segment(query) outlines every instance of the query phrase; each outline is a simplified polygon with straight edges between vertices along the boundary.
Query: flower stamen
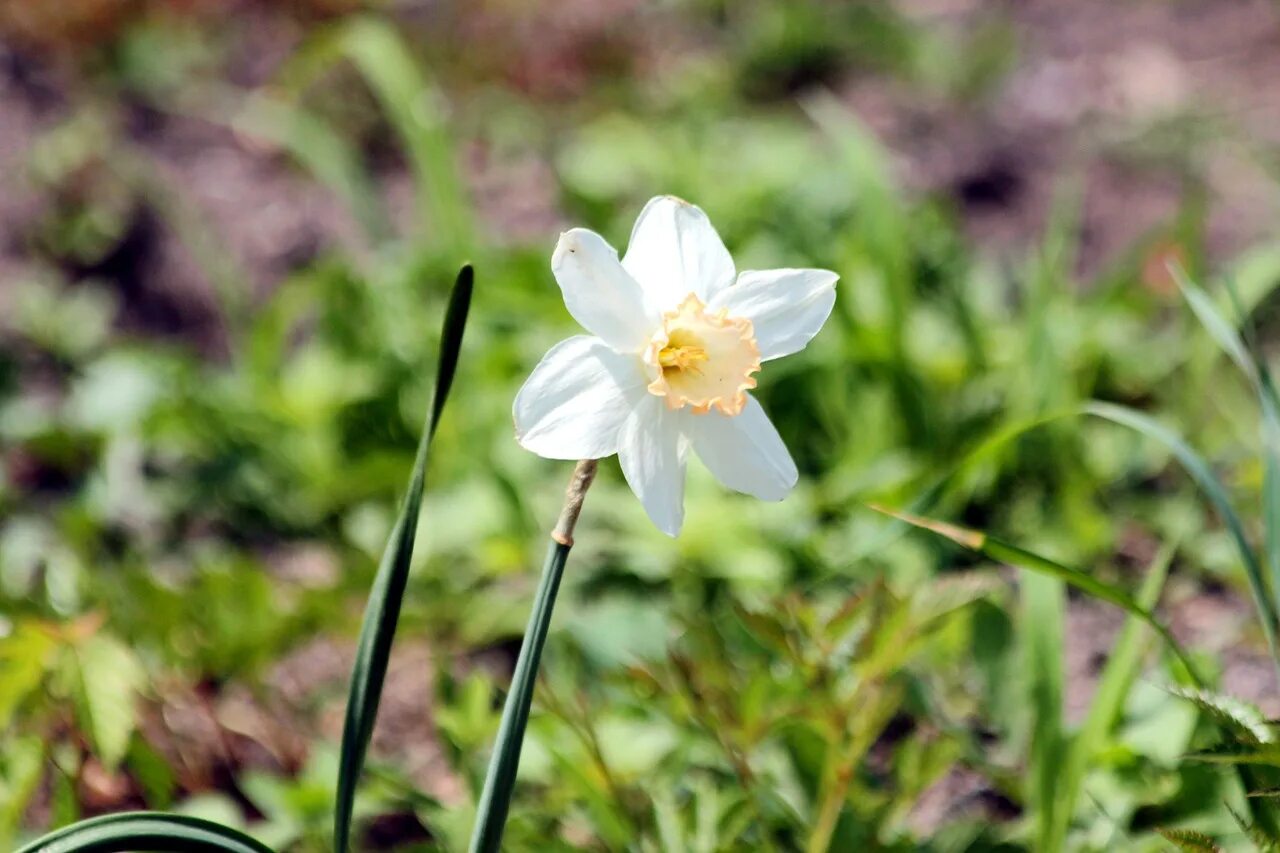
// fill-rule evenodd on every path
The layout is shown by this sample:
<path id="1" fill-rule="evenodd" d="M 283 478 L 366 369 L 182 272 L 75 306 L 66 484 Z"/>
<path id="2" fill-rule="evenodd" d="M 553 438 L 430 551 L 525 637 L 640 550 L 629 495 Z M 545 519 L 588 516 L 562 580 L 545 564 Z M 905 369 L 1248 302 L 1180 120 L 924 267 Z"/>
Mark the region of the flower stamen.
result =
<path id="1" fill-rule="evenodd" d="M 676 309 L 663 315 L 661 328 L 655 334 L 643 356 L 650 376 L 649 392 L 663 398 L 671 410 L 688 407 L 693 414 L 704 414 L 715 408 L 728 416 L 738 414 L 746 403 L 746 391 L 757 386 L 753 375 L 760 369 L 759 351 L 751 322 L 743 318 L 729 318 L 725 310 L 712 314 L 695 294 L 689 294 Z"/>
<path id="2" fill-rule="evenodd" d="M 703 347 L 691 345 L 675 346 L 670 343 L 658 353 L 658 361 L 664 372 L 670 369 L 691 371 L 701 376 L 702 371 L 696 366 L 700 363 L 708 360 L 708 355 Z"/>

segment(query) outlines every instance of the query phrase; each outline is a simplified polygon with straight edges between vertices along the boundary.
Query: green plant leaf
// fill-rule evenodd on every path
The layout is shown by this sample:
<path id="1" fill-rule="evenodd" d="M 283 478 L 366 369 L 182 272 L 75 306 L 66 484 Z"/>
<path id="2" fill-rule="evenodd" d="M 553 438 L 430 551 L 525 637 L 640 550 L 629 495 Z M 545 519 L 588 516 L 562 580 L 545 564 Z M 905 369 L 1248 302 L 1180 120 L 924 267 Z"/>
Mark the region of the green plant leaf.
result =
<path id="1" fill-rule="evenodd" d="M 1261 412 L 1261 435 L 1264 463 L 1263 498 L 1263 514 L 1266 562 L 1269 567 L 1273 602 L 1280 593 L 1280 398 L 1265 360 L 1237 329 L 1217 308 L 1207 293 L 1192 282 L 1180 265 L 1172 264 L 1170 270 L 1182 293 L 1205 328 L 1241 371 L 1257 395 Z M 1245 313 L 1242 301 L 1231 280 L 1226 278 L 1227 290 L 1242 324 Z"/>
<path id="2" fill-rule="evenodd" d="M 1064 844 L 1077 806 L 1087 768 L 1102 747 L 1106 737 L 1122 714 L 1125 702 L 1138 675 L 1147 636 L 1145 619 L 1130 613 L 1114 647 L 1099 682 L 1085 720 L 1070 745 L 1056 790 L 1053 841 L 1048 849 L 1058 849 Z M 1163 589 L 1176 547 L 1172 543 L 1162 548 L 1148 567 L 1135 601 L 1141 607 L 1149 611 L 1153 610 Z"/>
<path id="3" fill-rule="evenodd" d="M 1236 823 L 1250 840 L 1259 853 L 1275 853 L 1278 839 L 1256 824 L 1250 822 L 1227 803 L 1223 803 Z"/>
<path id="4" fill-rule="evenodd" d="M 90 736 L 97 756 L 109 770 L 115 770 L 126 755 L 137 720 L 136 703 L 146 675 L 132 651 L 120 641 L 108 635 L 97 633 L 75 647 L 73 651 L 77 678 L 78 698 L 77 709 L 82 718 L 82 725 Z"/>
<path id="5" fill-rule="evenodd" d="M 548 633 L 555 600 L 571 545 L 553 541 L 548 551 L 536 598 L 507 699 L 477 812 L 476 824 L 469 849 L 473 853 L 498 853 L 501 843 L 514 787 L 542 649 Z"/>
<path id="6" fill-rule="evenodd" d="M 43 775 L 45 748 L 39 736 L 11 738 L 6 745 L 5 754 L 0 757 L 0 846 L 8 850 L 12 845 L 13 837 L 25 813 L 28 804 L 35 793 Z"/>
<path id="7" fill-rule="evenodd" d="M 1212 718 L 1223 732 L 1233 741 L 1240 744 L 1254 746 L 1274 743 L 1276 738 L 1266 718 L 1258 708 L 1242 700 L 1204 690 L 1172 687 L 1169 692 L 1193 703 L 1206 715 Z"/>
<path id="8" fill-rule="evenodd" d="M 1207 293 L 1192 282 L 1179 264 L 1171 264 L 1169 269 L 1184 298 L 1202 325 L 1223 351 L 1228 355 L 1250 382 L 1256 385 L 1258 378 L 1255 363 L 1243 339 L 1235 327 L 1223 316 Z"/>
<path id="9" fill-rule="evenodd" d="M 385 239 L 390 231 L 375 188 L 362 168 L 357 154 L 352 145 L 320 117 L 309 112 L 299 105 L 266 95 L 246 100 L 242 109 L 230 119 L 231 126 L 248 135 L 265 138 L 287 150 L 333 192 L 344 203 L 372 240 Z"/>
<path id="10" fill-rule="evenodd" d="M 1243 523 L 1235 511 L 1224 488 L 1206 461 L 1187 444 L 1179 435 L 1143 413 L 1123 406 L 1095 401 L 1085 405 L 1084 410 L 1088 413 L 1130 428 L 1165 445 L 1174 455 L 1214 505 L 1227 527 L 1241 557 L 1273 660 L 1280 668 L 1280 649 L 1277 645 L 1277 630 L 1280 620 L 1260 564 L 1248 540 Z"/>
<path id="11" fill-rule="evenodd" d="M 873 509 L 918 528 L 937 534 L 965 548 L 979 552 L 996 560 L 1043 575 L 1059 579 L 1096 598 L 1110 603 L 1141 619 L 1156 630 L 1189 672 L 1193 672 L 1190 662 L 1180 645 L 1165 626 L 1146 608 L 1140 605 L 1122 588 L 1098 579 L 1091 575 L 1003 541 L 982 532 L 873 505 Z"/>
<path id="12" fill-rule="evenodd" d="M 1221 853 L 1222 849 L 1211 836 L 1199 831 L 1180 829 L 1161 829 L 1156 831 L 1179 850 L 1185 853 Z"/>
<path id="13" fill-rule="evenodd" d="M 352 675 L 343 734 L 335 811 L 334 834 L 335 849 L 340 852 L 348 850 L 351 818 L 356 789 L 376 717 L 410 566 L 421 505 L 430 446 L 453 381 L 473 289 L 473 270 L 468 264 L 459 271 L 444 320 L 432 406 L 423 430 L 406 496 L 384 552 L 366 607 Z"/>
<path id="14" fill-rule="evenodd" d="M 148 812 L 134 812 L 92 818 L 54 832 L 22 848 L 18 853 L 145 853 L 175 853 L 271 853 L 270 849 L 246 834 L 212 822 L 190 817 Z"/>
<path id="15" fill-rule="evenodd" d="M 303 47 L 287 66 L 283 82 L 286 90 L 297 91 L 340 58 L 353 63 L 385 111 L 390 125 L 403 143 L 415 178 L 418 209 L 435 245 L 467 251 L 474 243 L 474 227 L 471 206 L 457 165 L 455 153 L 446 123 L 443 97 L 422 70 L 397 30 L 388 22 L 371 15 L 349 17 Z"/>
<path id="16" fill-rule="evenodd" d="M 0 640 L 0 730 L 7 728 L 16 712 L 26 699 L 39 689 L 46 675 L 57 646 L 53 636 L 30 623 L 18 627 L 13 634 Z"/>
<path id="17" fill-rule="evenodd" d="M 1054 849 L 1049 840 L 1054 830 L 1057 801 L 1055 794 L 1059 786 L 1065 740 L 1063 728 L 1065 607 L 1066 598 L 1063 580 L 1044 573 L 1028 576 L 1021 585 L 1025 676 L 1032 712 L 1033 723 L 1029 775 L 1029 801 L 1034 805 L 1037 818 L 1037 849 Z"/>
<path id="18" fill-rule="evenodd" d="M 1280 744 L 1244 744 L 1227 742 L 1208 749 L 1187 754 L 1188 759 L 1210 763 L 1236 765 L 1254 765 L 1280 767 Z"/>

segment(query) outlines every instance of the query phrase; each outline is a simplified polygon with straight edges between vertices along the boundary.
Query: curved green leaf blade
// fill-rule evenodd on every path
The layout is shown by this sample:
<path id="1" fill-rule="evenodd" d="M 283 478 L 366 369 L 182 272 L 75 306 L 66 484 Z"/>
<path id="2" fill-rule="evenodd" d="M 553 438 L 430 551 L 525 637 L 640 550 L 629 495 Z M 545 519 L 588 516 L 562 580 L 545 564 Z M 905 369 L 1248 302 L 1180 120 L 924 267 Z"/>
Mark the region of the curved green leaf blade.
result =
<path id="1" fill-rule="evenodd" d="M 394 635 L 407 582 L 421 505 L 430 446 L 453 381 L 473 289 L 473 271 L 469 264 L 459 271 L 445 316 L 432 407 L 422 433 L 408 490 L 379 567 L 365 612 L 352 675 L 343 734 L 335 811 L 334 836 L 335 850 L 344 853 L 348 849 L 350 829 L 355 793 L 376 718 Z"/>
<path id="2" fill-rule="evenodd" d="M 1062 564 L 979 531 L 961 527 L 872 505 L 873 509 L 916 527 L 946 538 L 963 547 L 983 554 L 995 560 L 1042 575 L 1059 579 L 1098 599 L 1112 604 L 1139 618 L 1156 630 L 1182 664 L 1198 687 L 1202 685 L 1182 647 L 1161 621 L 1148 609 L 1139 604 L 1122 588 L 1099 579 L 1085 572 Z"/>
<path id="3" fill-rule="evenodd" d="M 1164 624 L 1146 607 L 1137 603 L 1121 588 L 1101 581 L 1088 574 L 990 536 L 985 533 L 874 506 L 877 511 L 893 516 L 912 526 L 926 530 L 949 539 L 957 544 L 1018 568 L 1058 578 L 1093 596 L 1122 608 L 1152 627 L 1179 661 L 1187 678 L 1196 689 L 1204 690 L 1206 686 L 1181 645 Z M 1258 825 L 1269 831 L 1276 827 L 1275 818 L 1261 801 L 1250 800 L 1250 811 Z M 1244 792 L 1259 789 L 1253 770 L 1244 764 L 1261 762 L 1252 760 L 1246 762 L 1236 761 L 1238 774 Z M 1202 754 L 1195 757 L 1206 760 Z"/>
<path id="4" fill-rule="evenodd" d="M 520 758 L 525 730 L 529 716 L 541 652 L 550 628 L 551 616 L 571 545 L 553 541 L 548 551 L 534 606 L 516 666 L 477 810 L 477 817 L 469 849 L 473 853 L 498 853 L 506 823 Z"/>
<path id="5" fill-rule="evenodd" d="M 1169 270 L 1183 296 L 1201 324 L 1223 351 L 1236 365 L 1250 382 L 1256 385 L 1258 377 L 1253 360 L 1244 341 L 1233 324 L 1228 321 L 1214 304 L 1210 296 L 1190 279 L 1179 264 L 1170 264 Z"/>
<path id="6" fill-rule="evenodd" d="M 82 821 L 54 832 L 22 848 L 19 853 L 147 853 L 153 851 L 167 853 L 273 853 L 269 848 L 244 833 L 216 823 L 193 817 L 150 812 L 135 812 L 105 816 Z"/>
<path id="7" fill-rule="evenodd" d="M 350 16 L 309 41 L 294 54 L 278 82 L 286 93 L 300 91 L 336 62 L 345 59 L 356 68 L 384 110 L 389 123 L 402 142 L 416 186 L 416 201 L 430 244 L 464 251 L 475 244 L 474 213 L 457 165 L 454 146 L 448 129 L 442 93 L 417 61 L 402 36 L 392 24 L 376 16 Z"/>
<path id="8" fill-rule="evenodd" d="M 1230 533 L 1243 560 L 1246 574 L 1273 660 L 1280 666 L 1280 651 L 1277 646 L 1277 632 L 1280 620 L 1260 564 L 1248 540 L 1243 523 L 1235 511 L 1224 488 L 1205 460 L 1174 432 L 1145 414 L 1129 408 L 1109 403 L 1093 402 L 1083 407 L 1086 412 L 1132 429 L 1164 444 L 1173 454 L 1214 505 Z"/>
<path id="9" fill-rule="evenodd" d="M 1172 264 L 1170 270 L 1184 297 L 1204 327 L 1245 376 L 1258 398 L 1262 414 L 1261 433 L 1264 460 L 1263 515 L 1265 531 L 1265 556 L 1271 573 L 1272 595 L 1280 595 L 1280 524 L 1280 400 L 1265 360 L 1258 355 L 1256 348 L 1217 308 L 1208 294 L 1188 277 L 1180 265 Z M 1242 324 L 1245 314 L 1243 304 L 1231 280 L 1226 278 L 1227 292 Z"/>

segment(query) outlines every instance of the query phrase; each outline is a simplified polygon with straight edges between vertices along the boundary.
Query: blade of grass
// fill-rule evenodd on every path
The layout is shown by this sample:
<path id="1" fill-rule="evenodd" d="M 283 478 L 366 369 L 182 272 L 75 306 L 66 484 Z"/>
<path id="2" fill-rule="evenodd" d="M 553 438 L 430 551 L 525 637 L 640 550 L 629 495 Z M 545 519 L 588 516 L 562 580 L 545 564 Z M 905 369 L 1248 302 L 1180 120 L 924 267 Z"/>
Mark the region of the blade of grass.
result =
<path id="1" fill-rule="evenodd" d="M 1171 262 L 1169 271 L 1197 318 L 1219 346 L 1231 359 L 1249 382 L 1258 398 L 1261 411 L 1261 433 L 1264 462 L 1264 478 L 1262 502 L 1265 556 L 1270 573 L 1270 599 L 1273 610 L 1280 607 L 1277 597 L 1280 593 L 1280 400 L 1265 362 L 1238 330 L 1244 319 L 1245 313 L 1242 302 L 1231 281 L 1227 278 L 1227 289 L 1238 318 L 1237 324 L 1230 323 L 1205 291 L 1192 282 L 1180 265 Z M 1272 651 L 1274 658 L 1277 650 L 1273 644 Z"/>
<path id="2" fill-rule="evenodd" d="M 567 558 L 573 543 L 572 533 L 586 493 L 596 473 L 596 460 L 586 460 L 578 464 L 569 488 L 565 506 L 558 523 L 552 534 L 533 609 L 517 661 L 479 803 L 470 848 L 471 853 L 498 853 L 514 788 L 525 731 L 530 711 L 540 658 L 549 630 L 552 613 Z"/>
<path id="3" fill-rule="evenodd" d="M 952 484 L 970 467 L 1019 436 L 1065 417 L 1091 415 L 1128 427 L 1165 445 L 1209 499 L 1226 525 L 1240 555 L 1272 656 L 1276 659 L 1277 629 L 1280 619 L 1261 567 L 1246 535 L 1243 523 L 1235 511 L 1225 490 L 1205 460 L 1174 432 L 1143 413 L 1123 406 L 1092 400 L 1082 405 L 1042 415 L 1004 427 L 980 444 L 910 504 L 909 512 L 918 515 L 935 506 Z M 902 529 L 898 527 L 874 538 L 876 549 L 885 545 Z M 902 516 L 889 513 L 900 521 Z"/>
<path id="4" fill-rule="evenodd" d="M 272 853 L 269 848 L 242 832 L 208 821 L 192 817 L 149 812 L 132 812 L 89 819 L 54 832 L 20 849 L 19 853 L 142 853 L 146 851 L 182 851 L 186 853 Z"/>
<path id="5" fill-rule="evenodd" d="M 1140 616 L 1129 614 L 1100 678 L 1085 721 L 1068 748 L 1063 772 L 1059 778 L 1054 826 L 1047 849 L 1061 849 L 1065 844 L 1088 765 L 1122 714 L 1125 702 L 1140 670 L 1147 625 Z M 1154 609 L 1164 586 L 1177 543 L 1170 543 L 1162 548 L 1149 565 L 1135 600 L 1138 606 L 1150 612 Z"/>
<path id="6" fill-rule="evenodd" d="M 1167 267 L 1186 301 L 1201 324 L 1219 346 L 1256 387 L 1258 378 L 1254 362 L 1244 342 L 1233 325 L 1226 320 L 1207 293 L 1193 283 L 1179 264 L 1171 263 Z"/>
<path id="7" fill-rule="evenodd" d="M 1050 575 L 1034 574 L 1026 577 L 1020 587 L 1023 615 L 1024 662 L 1032 712 L 1029 777 L 1031 782 L 1028 800 L 1036 816 L 1038 842 L 1035 849 L 1054 850 L 1048 843 L 1053 831 L 1056 800 L 1055 795 L 1064 741 L 1062 721 L 1065 601 L 1065 589 L 1061 580 Z"/>
<path id="8" fill-rule="evenodd" d="M 346 58 L 356 67 L 385 111 L 390 124 L 405 147 L 416 185 L 416 198 L 423 227 L 435 230 L 430 235 L 434 244 L 466 252 L 474 246 L 475 232 L 471 206 L 457 164 L 454 149 L 445 120 L 443 97 L 421 69 L 396 29 L 384 20 L 370 15 L 347 18 L 299 50 L 287 66 L 282 82 L 287 90 L 296 92 L 340 58 Z"/>
<path id="9" fill-rule="evenodd" d="M 1272 595 L 1280 609 L 1280 398 L 1270 370 L 1255 341 L 1247 335 L 1242 335 L 1253 372 L 1245 371 L 1253 381 L 1262 413 L 1261 436 L 1264 459 L 1263 512 L 1265 557 L 1271 572 Z M 1238 319 L 1237 325 L 1243 326 L 1247 314 L 1244 304 L 1232 278 L 1224 280 Z"/>
<path id="10" fill-rule="evenodd" d="M 1081 413 L 1078 408 L 1072 407 L 1013 422 L 999 427 L 964 454 L 957 463 L 925 489 L 908 506 L 905 512 L 915 515 L 926 515 L 943 499 L 954 484 L 977 465 L 990 458 L 1012 441 L 1044 425 L 1067 418 L 1078 417 Z M 852 554 L 850 561 L 861 560 L 885 548 L 912 526 L 906 522 L 894 517 L 894 521 L 884 530 L 869 538 L 865 545 Z"/>
<path id="11" fill-rule="evenodd" d="M 907 207 L 892 178 L 893 170 L 888 154 L 872 132 L 831 91 L 821 90 L 801 100 L 800 105 L 818 130 L 830 141 L 837 156 L 836 163 L 849 183 L 857 189 L 858 204 L 854 212 L 856 233 L 863 236 L 859 247 L 874 259 L 874 268 L 880 272 L 888 313 L 886 329 L 891 369 L 889 380 L 911 440 L 915 444 L 928 442 L 929 411 L 910 360 L 910 353 L 906 343 L 906 330 L 915 283 L 911 268 L 909 229 L 910 222 Z"/>
<path id="12" fill-rule="evenodd" d="M 975 551 L 1000 562 L 1063 581 L 1093 597 L 1114 605 L 1139 618 L 1155 630 L 1182 664 L 1195 685 L 1203 686 L 1183 648 L 1173 635 L 1154 615 L 1150 610 L 1140 605 L 1122 588 L 1098 579 L 1092 575 L 1021 548 L 983 532 L 901 512 L 877 505 L 869 505 L 876 511 L 899 519 L 914 527 L 939 535 L 967 549 Z"/>
<path id="13" fill-rule="evenodd" d="M 334 823 L 334 850 L 343 853 L 348 849 L 354 797 L 376 717 L 412 557 L 431 442 L 453 382 L 473 288 L 473 269 L 467 264 L 458 273 L 444 319 L 433 400 L 422 434 L 407 492 L 382 559 L 366 607 L 350 685 L 341 750 Z"/>
<path id="14" fill-rule="evenodd" d="M 1085 412 L 1130 428 L 1165 445 L 1173 454 L 1214 505 L 1227 528 L 1242 558 L 1247 578 L 1273 660 L 1280 670 L 1280 657 L 1277 652 L 1277 628 L 1280 620 L 1260 564 L 1248 540 L 1242 521 L 1236 513 L 1224 488 L 1203 458 L 1198 454 L 1177 434 L 1145 414 L 1123 406 L 1095 401 L 1084 406 Z"/>
<path id="15" fill-rule="evenodd" d="M 1031 572 L 1058 578 L 1090 595 L 1119 607 L 1139 618 L 1154 629 L 1178 661 L 1188 682 L 1197 689 L 1206 689 L 1206 685 L 1181 645 L 1169 630 L 1147 609 L 1137 603 L 1121 588 L 1099 580 L 1088 574 L 990 536 L 985 533 L 872 505 L 876 511 L 898 518 L 915 527 L 937 534 L 963 547 L 983 554 L 995 560 Z M 1249 799 L 1251 815 L 1260 826 L 1274 833 L 1277 825 L 1274 814 L 1258 799 Z M 1261 788 L 1254 769 L 1240 764 L 1237 771 L 1243 789 L 1246 793 Z"/>
<path id="16" fill-rule="evenodd" d="M 247 100 L 238 112 L 227 111 L 227 122 L 241 133 L 266 139 L 288 151 L 300 164 L 309 170 L 343 202 L 371 241 L 379 242 L 390 236 L 390 228 L 375 187 L 363 169 L 352 145 L 325 120 L 299 106 L 271 96 L 260 95 Z"/>

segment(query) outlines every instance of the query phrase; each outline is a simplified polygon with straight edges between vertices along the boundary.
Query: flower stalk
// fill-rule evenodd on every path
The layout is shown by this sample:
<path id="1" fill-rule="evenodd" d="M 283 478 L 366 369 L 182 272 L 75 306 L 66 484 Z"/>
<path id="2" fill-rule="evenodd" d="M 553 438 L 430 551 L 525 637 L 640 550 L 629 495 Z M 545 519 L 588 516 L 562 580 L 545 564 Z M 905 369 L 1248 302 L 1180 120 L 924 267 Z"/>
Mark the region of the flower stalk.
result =
<path id="1" fill-rule="evenodd" d="M 568 487 L 564 506 L 551 535 L 551 540 L 534 604 L 516 665 L 478 807 L 470 849 L 471 853 L 498 853 L 510 805 L 542 651 L 548 633 L 553 610 L 568 554 L 573 544 L 573 534 L 587 491 L 595 477 L 598 463 L 593 459 L 578 462 Z"/>

